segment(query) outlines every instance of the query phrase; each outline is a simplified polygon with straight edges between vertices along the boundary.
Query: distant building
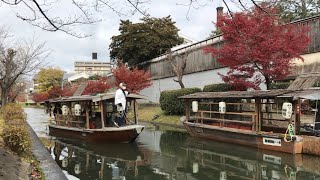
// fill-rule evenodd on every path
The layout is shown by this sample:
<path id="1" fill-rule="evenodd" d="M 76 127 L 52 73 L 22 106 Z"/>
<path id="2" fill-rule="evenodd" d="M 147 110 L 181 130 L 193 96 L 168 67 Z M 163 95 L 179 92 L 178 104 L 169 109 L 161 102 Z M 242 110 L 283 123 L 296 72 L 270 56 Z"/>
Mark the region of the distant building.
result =
<path id="1" fill-rule="evenodd" d="M 38 92 L 39 83 L 38 80 L 38 74 L 35 74 L 32 79 L 32 84 L 30 88 L 29 89 L 30 93 L 37 92 Z"/>
<path id="2" fill-rule="evenodd" d="M 85 73 L 91 75 L 105 75 L 111 72 L 111 64 L 108 62 L 103 61 L 99 61 L 97 58 L 97 53 L 92 53 L 92 60 L 88 61 L 75 61 L 74 66 L 75 72 L 76 74 L 81 73 Z"/>

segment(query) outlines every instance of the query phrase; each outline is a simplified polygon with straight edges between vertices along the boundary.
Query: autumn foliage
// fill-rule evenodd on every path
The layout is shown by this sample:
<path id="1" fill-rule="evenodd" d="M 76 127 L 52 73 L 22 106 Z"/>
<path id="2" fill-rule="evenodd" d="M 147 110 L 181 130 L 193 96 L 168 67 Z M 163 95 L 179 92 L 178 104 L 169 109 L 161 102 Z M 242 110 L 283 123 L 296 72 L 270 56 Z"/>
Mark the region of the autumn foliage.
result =
<path id="1" fill-rule="evenodd" d="M 33 101 L 37 102 L 41 102 L 46 100 L 49 99 L 49 95 L 46 91 L 45 93 L 39 93 L 33 94 L 33 98 L 32 96 Z"/>
<path id="2" fill-rule="evenodd" d="M 102 93 L 111 88 L 111 86 L 108 82 L 106 78 L 101 78 L 98 80 L 93 80 L 89 81 L 87 86 L 82 94 L 85 95 L 91 94 Z"/>
<path id="3" fill-rule="evenodd" d="M 33 95 L 33 99 L 35 102 L 39 102 L 44 101 L 50 99 L 61 97 L 65 97 L 72 96 L 75 92 L 79 86 L 79 84 L 74 84 L 76 85 L 70 85 L 63 87 L 63 89 L 59 86 L 54 87 L 48 91 L 43 93 L 35 94 Z M 82 95 L 90 95 L 98 93 L 102 93 L 109 89 L 111 86 L 108 82 L 106 78 L 101 78 L 98 80 L 89 80 L 87 86 L 83 92 Z"/>
<path id="4" fill-rule="evenodd" d="M 215 49 L 211 47 L 205 49 L 206 52 L 210 53 L 214 56 L 218 57 L 218 61 L 221 65 L 230 67 L 230 69 L 226 75 L 219 74 L 223 80 L 238 89 L 244 89 L 249 88 L 259 89 L 259 85 L 262 83 L 266 83 L 268 90 L 273 80 L 280 80 L 286 77 L 290 74 L 290 70 L 294 64 L 294 59 L 298 59 L 302 60 L 304 59 L 300 56 L 308 45 L 309 40 L 305 33 L 309 30 L 306 27 L 298 26 L 291 24 L 283 24 L 278 17 L 274 15 L 277 11 L 273 8 L 263 7 L 264 11 L 257 7 L 248 12 L 233 13 L 231 17 L 224 14 L 216 25 L 221 29 L 224 41 L 223 46 L 219 49 Z"/>
<path id="5" fill-rule="evenodd" d="M 151 78 L 151 74 L 148 72 L 143 70 L 139 70 L 138 67 L 132 67 L 130 68 L 126 67 L 126 65 L 120 62 L 119 64 L 118 62 L 118 67 L 113 70 L 113 74 L 115 78 L 115 83 L 116 87 L 119 83 L 123 82 L 126 83 L 128 90 L 132 92 L 136 92 L 136 93 L 147 87 L 151 86 L 152 85 Z"/>

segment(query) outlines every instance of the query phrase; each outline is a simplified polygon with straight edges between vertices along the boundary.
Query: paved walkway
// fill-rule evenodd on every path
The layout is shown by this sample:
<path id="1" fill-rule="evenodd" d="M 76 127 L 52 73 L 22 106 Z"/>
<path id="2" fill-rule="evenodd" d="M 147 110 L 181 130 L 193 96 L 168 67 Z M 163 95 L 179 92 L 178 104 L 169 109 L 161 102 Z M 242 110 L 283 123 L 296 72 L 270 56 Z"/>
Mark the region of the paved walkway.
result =
<path id="1" fill-rule="evenodd" d="M 30 135 L 30 137 L 32 141 L 32 150 L 35 156 L 40 163 L 40 166 L 42 170 L 45 175 L 46 180 L 67 180 L 67 178 L 58 165 L 51 156 L 48 151 L 44 146 L 36 134 L 30 126 L 28 124 Z"/>
<path id="2" fill-rule="evenodd" d="M 29 173 L 30 172 L 29 163 L 22 161 L 21 158 L 14 154 L 9 152 L 8 150 L 3 148 L 4 147 L 0 147 L 0 180 L 28 180 L 29 178 L 28 172 Z"/>

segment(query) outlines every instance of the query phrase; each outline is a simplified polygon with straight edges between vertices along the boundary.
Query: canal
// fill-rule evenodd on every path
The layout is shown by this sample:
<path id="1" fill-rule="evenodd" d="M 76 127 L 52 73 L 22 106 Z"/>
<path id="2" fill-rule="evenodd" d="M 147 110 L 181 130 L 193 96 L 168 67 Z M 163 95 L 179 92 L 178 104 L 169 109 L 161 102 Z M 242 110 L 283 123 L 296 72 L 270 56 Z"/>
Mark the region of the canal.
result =
<path id="1" fill-rule="evenodd" d="M 196 139 L 189 136 L 184 130 L 145 124 L 146 128 L 136 141 L 135 143 L 127 144 L 90 144 L 83 142 L 51 137 L 47 133 L 48 116 L 45 114 L 43 109 L 24 108 L 28 118 L 28 122 L 42 140 L 54 159 L 69 179 L 94 180 L 110 179 L 123 180 L 137 179 L 150 180 L 164 179 L 185 180 L 223 180 L 246 179 L 256 180 L 265 179 L 287 179 L 292 180 L 301 179 L 320 180 L 320 157 L 305 155 L 294 155 L 269 151 L 264 151 L 235 145 Z"/>

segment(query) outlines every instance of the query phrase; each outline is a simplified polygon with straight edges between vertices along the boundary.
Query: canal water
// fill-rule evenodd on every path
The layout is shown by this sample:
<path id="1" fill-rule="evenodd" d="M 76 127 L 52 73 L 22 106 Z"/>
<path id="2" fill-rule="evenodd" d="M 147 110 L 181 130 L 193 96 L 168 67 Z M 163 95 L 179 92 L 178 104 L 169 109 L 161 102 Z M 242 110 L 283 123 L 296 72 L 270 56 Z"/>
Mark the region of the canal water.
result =
<path id="1" fill-rule="evenodd" d="M 223 180 L 246 179 L 256 180 L 265 179 L 280 180 L 284 179 L 293 180 L 299 179 L 308 180 L 320 180 L 320 157 L 305 155 L 294 155 L 269 151 L 263 151 L 251 148 L 229 144 L 197 139 L 190 137 L 184 130 L 145 124 L 147 127 L 135 142 L 130 144 L 89 144 L 84 142 L 54 137 L 50 137 L 47 133 L 48 116 L 44 114 L 42 109 L 25 108 L 28 118 L 28 122 L 42 140 L 50 153 L 69 179 L 94 180 L 128 180 L 133 179 L 154 180 L 161 179 L 184 180 Z"/>

